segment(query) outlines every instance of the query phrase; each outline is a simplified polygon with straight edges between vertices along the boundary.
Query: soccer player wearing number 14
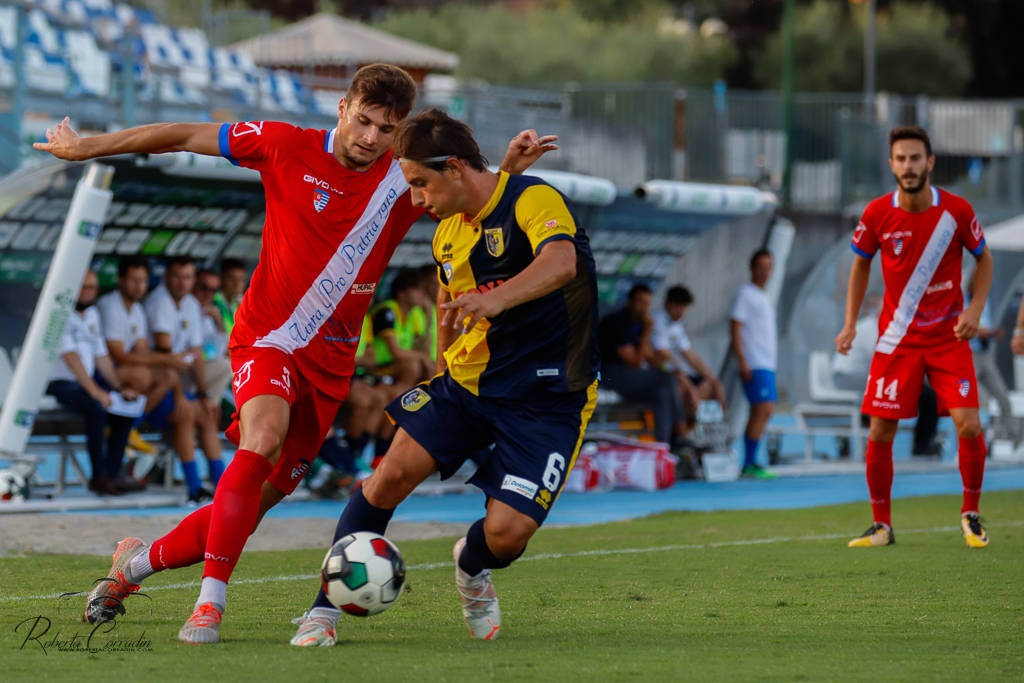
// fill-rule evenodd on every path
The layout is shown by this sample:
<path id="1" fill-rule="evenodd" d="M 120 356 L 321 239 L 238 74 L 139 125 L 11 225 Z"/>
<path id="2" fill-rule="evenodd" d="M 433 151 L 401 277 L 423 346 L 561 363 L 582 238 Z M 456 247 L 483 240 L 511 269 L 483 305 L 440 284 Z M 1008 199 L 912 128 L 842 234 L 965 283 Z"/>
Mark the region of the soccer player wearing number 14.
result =
<path id="1" fill-rule="evenodd" d="M 963 484 L 962 531 L 969 548 L 987 547 L 988 536 L 979 521 L 978 505 L 982 486 L 986 449 L 980 425 L 974 365 L 968 340 L 975 335 L 992 280 L 993 260 L 972 207 L 962 198 L 930 186 L 929 175 L 935 161 L 927 132 L 917 127 L 898 127 L 889 132 L 890 165 L 899 189 L 872 201 L 865 210 L 850 245 L 856 254 L 850 275 L 844 327 L 835 340 L 838 353 L 848 353 L 856 333 L 855 325 L 869 279 L 872 256 L 880 251 L 885 293 L 876 346 L 861 411 L 871 416 L 869 438 L 865 456 L 867 480 L 875 522 L 865 533 L 849 542 L 849 547 L 875 547 L 894 543 L 889 502 L 893 478 L 892 447 L 899 419 L 914 417 L 925 375 L 938 396 L 942 413 L 952 416 L 959 440 L 959 466 Z M 964 247 L 975 256 L 974 298 L 965 310 L 961 286 L 961 260 Z"/>

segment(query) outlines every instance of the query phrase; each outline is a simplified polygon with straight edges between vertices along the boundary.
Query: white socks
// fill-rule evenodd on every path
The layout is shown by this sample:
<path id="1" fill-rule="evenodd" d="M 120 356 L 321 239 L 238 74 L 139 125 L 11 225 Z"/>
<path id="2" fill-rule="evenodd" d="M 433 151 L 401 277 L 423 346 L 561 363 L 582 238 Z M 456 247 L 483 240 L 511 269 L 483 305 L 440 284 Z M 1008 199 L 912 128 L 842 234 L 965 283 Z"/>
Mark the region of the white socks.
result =
<path id="1" fill-rule="evenodd" d="M 133 556 L 129 562 L 125 578 L 132 584 L 140 584 L 147 578 L 155 573 L 150 561 L 149 552 L 150 548 L 147 545 L 142 551 Z"/>
<path id="2" fill-rule="evenodd" d="M 223 613 L 226 606 L 226 595 L 227 583 L 223 581 L 210 577 L 204 577 L 202 581 L 200 593 L 195 606 L 197 609 L 201 604 L 212 603 Z"/>
<path id="3" fill-rule="evenodd" d="M 341 615 L 341 610 L 327 607 L 314 607 L 309 612 L 308 617 L 321 617 L 331 619 L 332 624 L 336 624 Z"/>

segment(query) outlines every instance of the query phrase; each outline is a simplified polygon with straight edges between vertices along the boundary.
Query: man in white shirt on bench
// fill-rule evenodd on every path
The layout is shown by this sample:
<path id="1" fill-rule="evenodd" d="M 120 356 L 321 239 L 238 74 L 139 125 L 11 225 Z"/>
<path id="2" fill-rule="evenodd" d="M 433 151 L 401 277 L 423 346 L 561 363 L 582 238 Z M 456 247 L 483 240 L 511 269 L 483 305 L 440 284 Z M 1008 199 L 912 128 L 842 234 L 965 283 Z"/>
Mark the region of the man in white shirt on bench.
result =
<path id="1" fill-rule="evenodd" d="M 95 272 L 87 270 L 73 314 L 68 319 L 58 347 L 59 357 L 54 365 L 46 391 L 64 408 L 80 414 L 84 420 L 87 449 L 91 465 L 91 475 L 88 488 L 98 495 L 115 495 L 143 489 L 144 485 L 129 477 L 121 477 L 121 466 L 133 418 L 107 413 L 114 399 L 109 390 L 119 391 L 126 399 L 134 399 L 138 393 L 124 386 L 114 369 L 102 334 L 99 313 L 94 305 L 99 291 L 98 279 Z M 104 433 L 109 427 L 109 432 L 104 446 Z"/>
<path id="2" fill-rule="evenodd" d="M 180 372 L 179 389 L 172 392 L 172 405 L 154 413 L 172 412 L 180 408 L 191 413 L 190 428 L 176 423 L 174 443 L 184 471 L 190 502 L 198 503 L 213 496 L 203 487 L 195 459 L 195 441 L 196 435 L 208 462 L 210 480 L 215 486 L 224 470 L 218 428 L 220 410 L 216 398 L 209 395 L 203 350 L 201 305 L 191 293 L 196 280 L 195 265 L 188 256 L 176 256 L 167 261 L 164 281 L 146 297 L 144 307 L 153 350 L 179 358 L 184 367 Z"/>

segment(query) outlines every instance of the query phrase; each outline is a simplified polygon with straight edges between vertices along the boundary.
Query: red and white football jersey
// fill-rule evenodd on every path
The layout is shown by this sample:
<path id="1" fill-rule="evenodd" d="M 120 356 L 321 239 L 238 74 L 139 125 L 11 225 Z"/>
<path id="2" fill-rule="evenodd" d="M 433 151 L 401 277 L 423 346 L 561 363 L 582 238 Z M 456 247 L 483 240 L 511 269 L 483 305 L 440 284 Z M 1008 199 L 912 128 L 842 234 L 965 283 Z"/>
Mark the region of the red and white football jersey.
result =
<path id="1" fill-rule="evenodd" d="M 343 167 L 333 155 L 335 132 L 300 128 L 282 122 L 256 121 L 222 125 L 219 135 L 220 153 L 235 164 L 259 170 L 265 190 L 266 214 L 259 261 L 235 318 L 230 346 L 273 347 L 293 356 L 298 371 L 328 395 L 344 399 L 363 322 L 376 285 L 398 244 L 423 211 L 413 206 L 399 163 L 388 152 L 363 173 Z"/>
<path id="2" fill-rule="evenodd" d="M 911 213 L 899 207 L 897 191 L 875 199 L 867 206 L 855 231 L 851 246 L 856 253 L 869 259 L 881 250 L 881 267 L 885 289 L 884 303 L 879 320 L 879 336 L 875 352 L 890 354 L 897 349 L 920 348 L 953 341 L 956 322 L 964 307 L 961 286 L 962 249 L 966 248 L 976 256 L 981 256 L 985 241 L 980 224 L 968 202 L 960 197 L 933 187 L 931 205 L 926 211 Z"/>

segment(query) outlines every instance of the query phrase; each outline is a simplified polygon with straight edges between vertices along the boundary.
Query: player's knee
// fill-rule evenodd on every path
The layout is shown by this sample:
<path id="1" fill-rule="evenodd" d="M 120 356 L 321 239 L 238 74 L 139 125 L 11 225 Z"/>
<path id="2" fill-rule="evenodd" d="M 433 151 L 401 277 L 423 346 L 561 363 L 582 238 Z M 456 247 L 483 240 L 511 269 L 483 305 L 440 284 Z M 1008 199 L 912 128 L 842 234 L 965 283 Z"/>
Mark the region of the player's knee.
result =
<path id="1" fill-rule="evenodd" d="M 128 388 L 141 392 L 148 390 L 153 383 L 153 375 L 150 369 L 144 366 L 130 366 L 119 369 L 119 375 L 124 385 Z"/>
<path id="2" fill-rule="evenodd" d="M 969 439 L 973 439 L 979 436 L 982 432 L 980 421 L 977 415 L 963 419 L 956 426 L 957 434 L 959 438 Z"/>
<path id="3" fill-rule="evenodd" d="M 405 490 L 417 484 L 412 468 L 399 457 L 383 457 L 375 473 L 377 487 L 384 490 L 393 491 Z"/>
<path id="4" fill-rule="evenodd" d="M 537 528 L 536 523 L 524 516 L 523 518 L 505 519 L 499 524 L 485 524 L 485 532 L 487 544 L 493 555 L 498 558 L 510 562 L 519 557 L 524 551 L 530 539 Z"/>
<path id="5" fill-rule="evenodd" d="M 257 424 L 252 426 L 244 432 L 240 448 L 258 453 L 264 456 L 268 456 L 278 453 L 282 447 L 285 436 L 285 430 L 279 425 L 270 422 Z"/>
<path id="6" fill-rule="evenodd" d="M 872 419 L 869 430 L 869 440 L 876 442 L 890 443 L 894 440 L 898 427 L 898 422 L 888 420 Z"/>

